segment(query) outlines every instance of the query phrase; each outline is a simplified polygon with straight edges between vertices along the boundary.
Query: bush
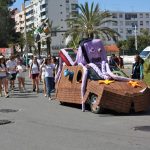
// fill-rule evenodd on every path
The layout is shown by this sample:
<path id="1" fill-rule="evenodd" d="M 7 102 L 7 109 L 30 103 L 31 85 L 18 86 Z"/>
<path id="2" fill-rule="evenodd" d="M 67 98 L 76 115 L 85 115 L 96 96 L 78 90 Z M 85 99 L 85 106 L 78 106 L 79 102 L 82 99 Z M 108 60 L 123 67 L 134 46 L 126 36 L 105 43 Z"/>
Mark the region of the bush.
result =
<path id="1" fill-rule="evenodd" d="M 148 60 L 145 60 L 144 65 L 144 79 L 146 83 L 150 85 L 150 59 L 146 59 Z"/>

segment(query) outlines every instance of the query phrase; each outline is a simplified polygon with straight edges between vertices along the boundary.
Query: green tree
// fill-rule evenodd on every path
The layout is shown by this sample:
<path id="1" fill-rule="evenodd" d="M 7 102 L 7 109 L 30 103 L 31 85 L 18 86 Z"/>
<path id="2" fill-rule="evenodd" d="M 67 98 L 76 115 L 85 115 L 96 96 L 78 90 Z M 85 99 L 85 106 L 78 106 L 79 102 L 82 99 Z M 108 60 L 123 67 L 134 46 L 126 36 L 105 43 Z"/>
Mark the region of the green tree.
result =
<path id="1" fill-rule="evenodd" d="M 148 46 L 150 46 L 150 31 L 146 29 L 143 29 L 141 32 L 140 36 L 138 36 L 138 47 L 139 53 L 141 51 Z"/>
<path id="2" fill-rule="evenodd" d="M 94 5 L 94 3 L 93 1 L 90 7 L 88 3 L 89 2 L 85 2 L 85 3 L 83 6 L 82 4 L 78 5 L 79 13 L 76 17 L 72 18 L 66 20 L 68 24 L 69 28 L 68 32 L 67 33 L 68 35 L 72 35 L 72 37 L 74 37 L 78 36 L 81 38 L 92 38 L 96 37 L 104 39 L 108 39 L 112 38 L 112 39 L 116 40 L 116 37 L 120 36 L 119 35 L 117 32 L 112 29 L 108 27 L 105 27 L 104 24 L 110 22 L 116 22 L 110 19 L 112 15 L 107 11 L 100 11 L 100 9 L 99 4 Z"/>
<path id="3" fill-rule="evenodd" d="M 7 47 L 8 45 L 9 44 L 15 42 L 16 38 L 17 38 L 15 31 L 15 21 L 12 17 L 11 19 L 11 9 L 10 11 L 9 6 L 10 6 L 16 1 L 14 0 L 0 0 L 0 20 L 1 18 L 0 25 L 0 47 Z"/>
<path id="4" fill-rule="evenodd" d="M 135 47 L 135 37 L 133 36 L 130 37 L 126 40 L 119 41 L 118 40 L 117 45 L 122 51 L 125 50 L 126 50 L 127 53 L 130 54 L 140 53 L 142 50 L 148 46 L 150 46 L 150 39 L 149 41 L 150 37 L 150 31 L 145 29 L 143 29 L 140 34 L 140 35 L 137 36 L 137 43 L 138 47 L 136 48 L 138 48 L 136 52 Z"/>

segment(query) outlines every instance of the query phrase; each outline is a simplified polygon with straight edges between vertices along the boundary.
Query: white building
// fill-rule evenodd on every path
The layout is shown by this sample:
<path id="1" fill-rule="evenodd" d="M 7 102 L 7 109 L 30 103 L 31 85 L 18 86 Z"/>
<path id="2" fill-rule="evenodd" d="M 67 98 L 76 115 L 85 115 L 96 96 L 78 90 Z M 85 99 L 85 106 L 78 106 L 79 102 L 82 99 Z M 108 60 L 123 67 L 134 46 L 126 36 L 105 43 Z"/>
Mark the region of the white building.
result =
<path id="1" fill-rule="evenodd" d="M 148 29 L 150 32 L 150 12 L 109 12 L 112 14 L 112 18 L 111 19 L 117 22 L 107 23 L 104 25 L 115 30 L 121 35 L 121 40 L 124 40 L 131 36 L 140 35 L 141 31 L 141 30 L 146 29 Z"/>
<path id="2" fill-rule="evenodd" d="M 16 27 L 16 32 L 20 32 L 23 33 L 24 32 L 25 22 L 25 18 L 24 11 L 20 11 L 22 12 L 18 12 L 15 16 L 15 20 L 16 24 L 15 29 Z M 23 8 L 22 7 L 22 9 L 23 9 Z"/>
<path id="3" fill-rule="evenodd" d="M 41 24 L 45 19 L 49 18 L 49 21 L 52 21 L 52 26 L 55 28 L 57 28 L 57 31 L 52 33 L 52 45 L 51 43 L 52 52 L 53 54 L 59 52 L 55 50 L 59 50 L 60 48 L 65 46 L 64 43 L 64 35 L 67 29 L 67 26 L 66 19 L 72 17 L 76 17 L 74 16 L 78 13 L 77 6 L 78 0 L 31 0 L 30 5 L 26 6 L 26 10 L 25 8 L 26 14 L 26 27 L 27 31 L 31 29 L 36 28 L 41 25 Z M 24 10 L 16 15 L 16 26 L 17 32 L 24 32 L 25 21 L 24 18 Z M 42 45 L 42 48 L 46 48 L 46 45 Z"/>

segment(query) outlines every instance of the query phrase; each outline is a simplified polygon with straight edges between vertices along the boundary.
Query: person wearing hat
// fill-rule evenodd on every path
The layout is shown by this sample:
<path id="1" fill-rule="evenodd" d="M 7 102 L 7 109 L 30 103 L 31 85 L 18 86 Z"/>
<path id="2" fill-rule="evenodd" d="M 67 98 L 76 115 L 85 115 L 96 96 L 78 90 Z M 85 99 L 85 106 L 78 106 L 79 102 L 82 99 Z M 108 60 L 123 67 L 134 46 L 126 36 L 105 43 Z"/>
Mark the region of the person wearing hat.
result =
<path id="1" fill-rule="evenodd" d="M 2 87 L 3 85 L 5 97 L 8 98 L 9 97 L 8 92 L 8 81 L 6 77 L 7 77 L 7 70 L 4 56 L 1 55 L 0 58 L 0 95 L 2 98 Z"/>

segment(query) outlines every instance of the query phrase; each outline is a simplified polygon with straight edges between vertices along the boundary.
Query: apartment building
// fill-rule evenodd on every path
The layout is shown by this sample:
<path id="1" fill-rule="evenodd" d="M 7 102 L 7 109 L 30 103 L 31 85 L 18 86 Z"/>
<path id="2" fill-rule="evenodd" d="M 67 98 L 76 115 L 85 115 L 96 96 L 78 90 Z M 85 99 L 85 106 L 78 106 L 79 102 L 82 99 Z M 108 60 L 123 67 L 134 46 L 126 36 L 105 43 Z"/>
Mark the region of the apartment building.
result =
<path id="1" fill-rule="evenodd" d="M 20 11 L 22 12 L 18 12 L 15 16 L 15 20 L 16 24 L 15 29 L 16 27 L 16 32 L 20 32 L 23 33 L 24 32 L 25 22 L 25 18 L 24 11 Z"/>
<path id="2" fill-rule="evenodd" d="M 106 26 L 113 29 L 118 32 L 121 36 L 120 40 L 124 40 L 131 36 L 140 35 L 142 30 L 144 29 L 148 29 L 150 32 L 150 12 L 109 12 L 112 14 L 112 18 L 109 18 L 115 21 L 117 22 L 105 23 L 105 27 Z"/>
<path id="3" fill-rule="evenodd" d="M 75 17 L 78 12 L 77 7 L 78 0 L 35 0 L 31 0 L 30 4 L 25 8 L 26 20 L 26 27 L 27 31 L 33 29 L 31 28 L 36 28 L 41 25 L 42 21 L 48 18 L 51 22 L 52 20 L 52 26 L 55 28 L 57 28 L 57 31 L 52 33 L 52 45 L 51 43 L 52 52 L 54 53 L 62 47 L 64 47 L 64 35 L 67 29 L 67 24 L 65 20 L 68 18 L 73 17 Z M 22 7 L 22 11 L 16 15 L 15 20 L 16 18 L 16 31 L 19 32 L 24 32 L 25 21 L 23 8 Z M 46 48 L 45 45 L 42 45 L 42 48 Z"/>

